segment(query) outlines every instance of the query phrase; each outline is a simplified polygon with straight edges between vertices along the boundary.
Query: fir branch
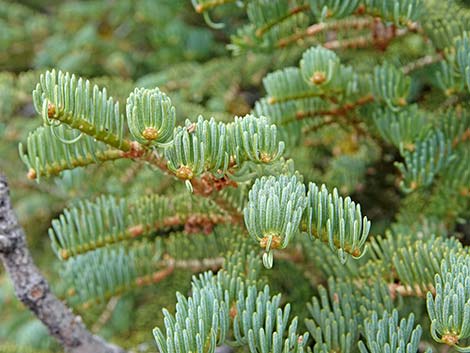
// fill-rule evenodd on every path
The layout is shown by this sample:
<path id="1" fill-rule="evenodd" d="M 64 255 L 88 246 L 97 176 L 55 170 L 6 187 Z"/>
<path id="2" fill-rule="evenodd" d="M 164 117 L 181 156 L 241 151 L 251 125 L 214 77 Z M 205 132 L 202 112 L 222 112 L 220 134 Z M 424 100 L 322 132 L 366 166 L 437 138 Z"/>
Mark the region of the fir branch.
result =
<path id="1" fill-rule="evenodd" d="M 305 187 L 295 176 L 290 177 L 284 176 L 273 177 L 257 179 L 249 193 L 249 200 L 244 212 L 245 223 L 249 233 L 256 242 L 266 251 L 263 256 L 263 262 L 266 268 L 271 268 L 273 263 L 272 249 L 285 248 L 294 235 L 298 232 L 298 228 L 301 220 L 302 214 L 306 206 Z"/>
<path id="2" fill-rule="evenodd" d="M 123 138 L 124 128 L 124 119 L 119 110 L 119 104 L 114 102 L 112 98 L 108 98 L 106 90 L 101 90 L 95 85 L 92 89 L 90 82 L 69 74 L 52 70 L 40 76 L 40 81 L 33 92 L 33 100 L 36 111 L 41 115 L 46 124 L 54 124 L 53 120 L 65 124 L 115 148 L 127 152 L 131 151 L 131 142 Z"/>
<path id="3" fill-rule="evenodd" d="M 372 94 L 368 94 L 362 97 L 353 102 L 346 103 L 336 108 L 329 110 L 305 111 L 297 111 L 296 116 L 297 120 L 301 120 L 313 117 L 320 116 L 330 116 L 334 117 L 336 116 L 345 115 L 349 112 L 363 105 L 369 104 L 374 101 L 374 97 Z"/>
<path id="4" fill-rule="evenodd" d="M 170 143 L 173 136 L 173 132 L 175 125 L 175 108 L 172 104 L 170 98 L 163 93 L 157 88 L 152 89 L 136 88 L 132 94 L 128 97 L 126 106 L 127 120 L 130 132 L 135 140 L 147 146 L 151 146 L 164 147 Z"/>
<path id="5" fill-rule="evenodd" d="M 354 347 L 359 337 L 359 329 L 355 314 L 357 314 L 356 307 L 357 303 L 353 291 L 353 286 L 349 283 L 344 283 L 336 285 L 333 280 L 329 280 L 330 287 L 328 291 L 322 286 L 319 287 L 319 298 L 313 297 L 311 303 L 306 304 L 311 317 L 304 322 L 315 341 L 314 353 L 324 353 L 334 351 L 339 352 L 350 353 L 354 351 Z"/>
<path id="6" fill-rule="evenodd" d="M 384 140 L 389 143 L 400 149 L 401 153 L 406 153 L 403 151 L 413 151 L 415 148 L 415 142 L 428 131 L 430 127 L 429 121 L 420 110 L 419 112 L 417 105 L 409 105 L 398 111 L 392 111 L 389 107 L 382 109 L 378 108 L 372 115 L 375 124 L 379 133 Z"/>
<path id="7" fill-rule="evenodd" d="M 238 229 L 234 232 L 228 229 L 215 230 L 209 234 L 194 234 L 180 233 L 172 234 L 163 241 L 157 238 L 155 242 L 143 241 L 124 246 L 110 246 L 92 251 L 72 258 L 65 265 L 60 275 L 68 289 L 66 295 L 68 301 L 75 305 L 79 304 L 86 309 L 98 304 L 103 304 L 113 297 L 139 288 L 157 284 L 177 270 L 191 271 L 195 273 L 208 270 L 218 271 L 225 260 L 221 255 L 238 246 L 243 238 L 238 237 Z"/>
<path id="8" fill-rule="evenodd" d="M 411 26 L 411 30 L 406 28 L 393 30 L 393 28 L 385 27 L 380 23 L 380 25 L 374 25 L 379 26 L 379 30 L 374 27 L 372 31 L 368 34 L 345 39 L 328 41 L 322 44 L 325 48 L 333 50 L 344 49 L 354 49 L 372 47 L 376 48 L 380 50 L 385 50 L 391 42 L 393 40 L 412 32 L 413 28 Z"/>
<path id="9" fill-rule="evenodd" d="M 348 16 L 356 12 L 360 13 L 364 11 L 364 6 L 360 4 L 359 0 L 349 0 L 340 2 L 336 1 L 326 0 L 322 0 L 318 1 L 310 1 L 311 9 L 312 12 L 315 16 L 318 19 L 322 22 L 327 18 L 340 18 Z"/>
<path id="10" fill-rule="evenodd" d="M 192 297 L 186 298 L 178 292 L 177 297 L 176 314 L 172 315 L 164 308 L 166 334 L 159 328 L 153 329 L 158 348 L 161 352 L 175 353 L 180 347 L 187 351 L 205 351 L 213 353 L 216 346 L 228 341 L 228 329 L 233 326 L 233 335 L 236 344 L 246 346 L 253 353 L 263 351 L 277 353 L 286 352 L 303 353 L 309 334 L 297 335 L 297 317 L 289 321 L 290 305 L 280 309 L 280 295 L 271 296 L 268 285 L 262 290 L 258 291 L 256 280 L 257 273 L 251 272 L 247 273 L 245 269 L 253 269 L 259 266 L 255 261 L 254 253 L 248 254 L 241 252 L 230 257 L 230 261 L 215 275 L 211 273 L 205 273 L 193 278 Z"/>
<path id="11" fill-rule="evenodd" d="M 93 136 L 96 140 L 101 141 L 113 147 L 121 150 L 128 153 L 131 149 L 131 141 L 127 140 L 123 140 L 119 138 L 119 136 L 108 132 L 106 129 L 96 129 L 96 126 L 90 123 L 85 119 L 76 119 L 73 115 L 68 113 L 64 110 L 50 103 L 48 106 L 48 113 L 47 117 L 52 120 L 57 120 L 62 123 L 64 123 L 75 129 L 76 129 L 86 134 Z"/>
<path id="12" fill-rule="evenodd" d="M 414 295 L 424 298 L 428 291 L 435 293 L 434 282 L 434 275 L 440 272 L 440 265 L 443 259 L 447 258 L 452 253 L 457 253 L 461 251 L 461 245 L 453 239 L 436 238 L 426 241 L 419 240 L 414 243 L 399 249 L 394 255 L 392 260 L 400 283 L 403 287 L 396 287 L 395 290 L 402 295 Z"/>
<path id="13" fill-rule="evenodd" d="M 62 260 L 66 260 L 81 254 L 117 243 L 129 242 L 151 236 L 159 232 L 168 232 L 168 229 L 176 229 L 186 227 L 209 229 L 214 225 L 231 221 L 231 218 L 217 211 L 210 203 L 185 197 L 170 199 L 154 195 L 144 197 L 131 202 L 125 198 L 118 200 L 111 196 L 107 197 L 103 196 L 94 202 L 84 201 L 69 209 L 65 209 L 63 213 L 59 218 L 52 221 L 52 226 L 49 230 L 49 235 L 54 252 Z"/>
<path id="14" fill-rule="evenodd" d="M 331 195 L 323 184 L 321 189 L 313 183 L 309 183 L 307 195 L 305 195 L 305 186 L 299 181 L 295 175 L 290 177 L 282 175 L 277 177 L 263 177 L 256 180 L 249 194 L 249 201 L 244 210 L 244 217 L 246 226 L 251 237 L 266 251 L 263 255 L 263 263 L 267 268 L 271 268 L 273 263 L 273 249 L 284 249 L 299 230 L 306 230 L 311 236 L 329 244 L 332 251 L 337 253 L 343 264 L 346 260 L 346 253 L 350 254 L 357 259 L 365 255 L 366 247 L 365 243 L 370 229 L 370 221 L 361 215 L 360 205 L 356 205 L 349 197 L 344 199 L 339 196 L 336 188 Z"/>
<path id="15" fill-rule="evenodd" d="M 377 313 L 373 313 L 370 319 L 366 319 L 364 323 L 365 327 L 365 340 L 359 342 L 359 348 L 361 353 L 379 353 L 383 352 L 410 353 L 414 353 L 418 352 L 419 344 L 422 332 L 421 326 L 417 325 L 414 329 L 414 314 L 410 314 L 407 320 L 403 319 L 399 321 L 397 310 L 393 310 L 391 314 L 387 312 L 384 313 L 383 317 L 379 319 Z M 431 353 L 431 349 L 427 349 L 425 353 Z"/>
<path id="16" fill-rule="evenodd" d="M 28 174 L 28 179 L 35 179 L 39 181 L 41 176 L 48 177 L 58 175 L 65 170 L 86 166 L 100 162 L 111 161 L 125 157 L 125 153 L 120 150 L 108 147 L 104 143 L 98 142 L 88 136 L 82 136 L 79 140 L 72 143 L 63 143 L 58 137 L 58 135 L 68 135 L 70 132 L 63 126 L 56 127 L 46 126 L 37 129 L 29 134 L 26 143 L 27 149 L 25 153 L 22 143 L 19 144 L 20 157 L 29 169 Z"/>
<path id="17" fill-rule="evenodd" d="M 331 249 L 336 252 L 343 263 L 346 261 L 346 252 L 357 258 L 363 257 L 367 248 L 365 244 L 370 228 L 370 222 L 366 217 L 362 217 L 360 205 L 357 205 L 348 197 L 344 199 L 338 195 L 338 191 L 335 188 L 331 194 L 323 184 L 320 189 L 315 183 L 309 183 L 307 198 L 308 201 L 304 217 L 305 227 L 310 235 L 324 242 L 329 244 Z"/>
<path id="18" fill-rule="evenodd" d="M 334 31 L 359 30 L 369 27 L 373 22 L 372 18 L 348 18 L 336 21 L 326 22 L 317 23 L 312 25 L 302 32 L 294 34 L 289 37 L 279 40 L 276 47 L 282 48 L 286 47 L 295 43 L 302 39 L 309 37 L 314 37 L 321 33 L 331 30 Z"/>
<path id="19" fill-rule="evenodd" d="M 172 274 L 175 269 L 175 260 L 170 258 L 163 263 L 152 257 L 151 250 L 145 243 L 127 251 L 112 249 L 103 249 L 75 258 L 68 262 L 61 275 L 68 288 L 67 296 L 69 301 L 74 304 L 81 303 L 82 308 L 87 309 L 94 305 L 105 303 L 113 297 L 141 287 L 157 284 Z"/>
<path id="20" fill-rule="evenodd" d="M 462 254 L 461 255 L 451 254 L 448 259 L 442 261 L 441 273 L 435 275 L 435 283 L 436 293 L 434 297 L 430 292 L 427 296 L 427 303 L 428 313 L 431 320 L 431 334 L 435 341 L 446 344 L 453 347 L 460 352 L 467 352 L 470 347 L 461 345 L 470 337 L 470 278 L 469 274 L 470 264 L 470 259 L 468 255 Z"/>
<path id="21" fill-rule="evenodd" d="M 419 188 L 430 186 L 436 176 L 441 170 L 445 169 L 454 158 L 451 147 L 450 141 L 446 140 L 442 132 L 438 130 L 431 133 L 424 139 L 416 143 L 415 151 L 404 151 L 405 163 L 395 163 L 396 167 L 399 169 L 403 176 L 403 180 L 400 182 L 400 186 L 404 192 L 411 192 Z"/>

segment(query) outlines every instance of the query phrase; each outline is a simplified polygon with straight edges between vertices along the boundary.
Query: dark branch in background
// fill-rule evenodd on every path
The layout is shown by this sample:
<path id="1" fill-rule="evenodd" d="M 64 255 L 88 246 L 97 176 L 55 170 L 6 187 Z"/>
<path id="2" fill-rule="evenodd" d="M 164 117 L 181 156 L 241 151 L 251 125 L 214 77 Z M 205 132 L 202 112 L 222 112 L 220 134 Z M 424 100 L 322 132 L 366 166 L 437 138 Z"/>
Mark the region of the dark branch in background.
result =
<path id="1" fill-rule="evenodd" d="M 25 234 L 12 209 L 9 194 L 9 188 L 5 177 L 0 173 L 0 258 L 13 283 L 16 295 L 23 303 L 48 329 L 51 335 L 57 339 L 67 352 L 76 353 L 124 353 L 125 351 L 121 348 L 106 342 L 101 338 L 90 333 L 83 323 L 81 317 L 74 315 L 72 311 L 51 292 L 47 281 L 36 266 L 27 247 Z"/>

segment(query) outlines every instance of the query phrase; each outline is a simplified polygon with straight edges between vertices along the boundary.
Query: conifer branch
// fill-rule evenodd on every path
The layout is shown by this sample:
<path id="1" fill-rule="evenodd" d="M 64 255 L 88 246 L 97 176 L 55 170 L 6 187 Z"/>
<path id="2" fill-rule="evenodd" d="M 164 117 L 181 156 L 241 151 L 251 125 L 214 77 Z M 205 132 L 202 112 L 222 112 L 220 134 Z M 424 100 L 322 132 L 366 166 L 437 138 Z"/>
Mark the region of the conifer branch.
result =
<path id="1" fill-rule="evenodd" d="M 371 318 L 365 320 L 365 340 L 359 342 L 359 348 L 361 353 L 378 352 L 384 352 L 409 353 L 418 351 L 422 330 L 419 324 L 414 329 L 414 314 L 409 315 L 408 320 L 403 319 L 399 322 L 398 311 L 394 309 L 391 314 L 386 311 L 380 320 L 376 312 L 373 313 Z M 425 353 L 431 353 L 431 349 L 427 349 Z"/>
<path id="2" fill-rule="evenodd" d="M 79 131 L 115 148 L 128 152 L 131 150 L 131 142 L 123 138 L 124 128 L 124 118 L 119 110 L 119 104 L 114 102 L 113 98 L 108 98 L 106 89 L 100 90 L 96 85 L 92 88 L 90 82 L 63 72 L 52 70 L 40 76 L 40 81 L 33 92 L 33 102 L 36 110 L 42 117 L 46 125 L 51 125 L 63 123 Z"/>
<path id="3" fill-rule="evenodd" d="M 374 101 L 374 97 L 371 93 L 360 98 L 353 102 L 342 105 L 340 107 L 329 110 L 305 111 L 297 111 L 296 116 L 297 120 L 301 120 L 312 117 L 321 116 L 329 116 L 336 117 L 334 116 L 346 115 L 350 111 L 355 109 L 363 105 L 369 104 Z"/>
<path id="4" fill-rule="evenodd" d="M 448 258 L 442 261 L 441 272 L 435 276 L 435 285 L 436 291 L 435 295 L 428 293 L 427 298 L 427 303 L 428 313 L 431 320 L 431 334 L 435 341 L 446 344 L 453 347 L 460 352 L 468 352 L 470 347 L 465 344 L 465 340 L 470 337 L 470 287 L 469 282 L 470 256 L 463 254 L 457 255 L 452 253 Z"/>
<path id="5" fill-rule="evenodd" d="M 372 17 L 366 17 L 362 18 L 348 18 L 341 20 L 330 22 L 325 22 L 313 24 L 304 31 L 279 40 L 276 47 L 283 48 L 292 45 L 303 39 L 316 36 L 327 31 L 340 31 L 355 30 L 359 31 L 369 28 L 370 30 L 368 34 L 340 40 L 327 41 L 321 44 L 326 48 L 334 50 L 338 49 L 355 48 L 360 48 L 374 46 L 384 49 L 392 39 L 403 36 L 408 33 L 417 31 L 417 24 L 411 24 L 408 28 L 398 29 L 391 27 L 386 27 L 382 22 L 378 21 Z"/>
<path id="6" fill-rule="evenodd" d="M 154 195 L 150 195 L 130 202 L 126 199 L 117 200 L 113 197 L 102 197 L 93 202 L 83 201 L 69 209 L 65 209 L 58 219 L 53 219 L 49 234 L 53 249 L 60 260 L 68 260 L 73 257 L 91 251 L 118 243 L 127 243 L 152 236 L 159 232 L 167 233 L 169 230 L 188 227 L 206 229 L 215 225 L 233 221 L 231 217 L 220 212 L 210 203 L 185 197 L 171 199 Z"/>
<path id="7" fill-rule="evenodd" d="M 103 129 L 96 129 L 96 126 L 90 123 L 85 119 L 75 119 L 72 114 L 67 113 L 67 112 L 51 103 L 48 103 L 48 118 L 52 120 L 56 120 L 82 132 L 83 133 L 93 136 L 97 140 L 105 143 L 115 148 L 126 152 L 130 152 L 132 144 L 130 140 L 118 138 L 120 137 Z"/>
<path id="8" fill-rule="evenodd" d="M 37 129 L 28 135 L 26 145 L 28 150 L 24 151 L 22 143 L 19 144 L 19 149 L 20 157 L 29 169 L 28 174 L 28 179 L 35 179 L 39 181 L 41 176 L 49 177 L 59 175 L 62 171 L 92 164 L 124 158 L 126 157 L 125 152 L 107 146 L 103 143 L 99 142 L 88 136 L 81 136 L 78 141 L 71 143 L 65 143 L 60 140 L 58 136 L 70 135 L 70 131 L 68 131 L 62 126 L 55 127 L 49 126 L 44 126 Z"/>

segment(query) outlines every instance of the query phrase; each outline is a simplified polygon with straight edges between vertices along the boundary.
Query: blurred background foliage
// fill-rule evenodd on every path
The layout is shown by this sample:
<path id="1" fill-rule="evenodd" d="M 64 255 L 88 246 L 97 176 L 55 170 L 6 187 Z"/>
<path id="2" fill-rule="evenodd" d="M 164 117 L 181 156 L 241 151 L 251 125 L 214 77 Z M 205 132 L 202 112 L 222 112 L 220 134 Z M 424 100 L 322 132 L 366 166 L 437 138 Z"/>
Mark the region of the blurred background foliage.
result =
<path id="1" fill-rule="evenodd" d="M 185 187 L 143 165 L 124 160 L 65 172 L 60 177 L 38 183 L 27 179 L 25 167 L 18 157 L 18 142 L 26 140 L 27 133 L 42 122 L 37 119 L 31 101 L 31 93 L 41 73 L 50 68 L 60 69 L 90 78 L 92 82 L 104 87 L 124 106 L 126 98 L 135 87 L 158 87 L 170 96 L 175 107 L 179 124 L 187 118 L 195 120 L 199 114 L 221 120 L 227 120 L 247 114 L 264 94 L 261 81 L 266 74 L 278 68 L 296 65 L 307 45 L 292 46 L 267 53 L 244 52 L 235 57 L 226 49 L 231 37 L 246 19 L 245 11 L 234 5 L 214 9 L 210 14 L 215 20 L 224 19 L 225 28 L 212 30 L 194 10 L 189 0 L 115 0 L 63 1 L 46 0 L 0 1 L 0 169 L 9 177 L 14 205 L 27 234 L 28 241 L 36 261 L 58 293 L 65 293 L 59 281 L 55 281 L 58 271 L 47 233 L 51 219 L 57 216 L 63 208 L 81 199 L 90 199 L 102 193 L 119 195 L 176 194 Z M 296 168 L 311 180 L 338 187 L 341 192 L 360 202 L 374 226 L 373 233 L 380 233 L 393 222 L 398 209 L 403 206 L 402 217 L 419 217 L 411 212 L 423 195 L 405 197 L 400 193 L 397 182 L 398 174 L 392 163 L 400 157 L 395 149 L 377 145 L 371 140 L 359 143 L 351 131 L 337 126 L 323 127 L 319 135 L 315 125 L 304 127 L 302 144 L 289 147 L 287 157 L 295 156 Z M 92 330 L 134 351 L 155 352 L 151 328 L 162 325 L 161 307 L 174 307 L 176 291 L 188 293 L 191 273 L 179 272 L 154 286 L 149 286 L 138 292 L 112 298 L 107 304 L 76 309 Z M 14 297 L 11 284 L 0 268 L 0 352 L 55 352 L 60 350 L 41 324 L 32 317 Z M 397 65 L 405 65 L 426 53 L 427 47 L 422 37 L 412 34 L 394 43 L 378 56 L 375 48 L 341 53 L 344 64 L 353 63 L 357 71 L 368 71 L 371 66 L 387 60 Z M 298 269 L 279 266 L 281 272 L 269 272 L 273 292 L 282 291 L 286 301 L 296 302 L 296 298 L 307 298 L 313 293 L 309 280 L 292 282 L 292 278 L 303 278 L 304 274 Z M 423 70 L 413 77 L 412 93 L 431 109 L 443 103 L 442 95 L 435 95 L 431 88 L 433 83 Z M 456 227 L 464 232 L 469 224 L 462 223 Z"/>

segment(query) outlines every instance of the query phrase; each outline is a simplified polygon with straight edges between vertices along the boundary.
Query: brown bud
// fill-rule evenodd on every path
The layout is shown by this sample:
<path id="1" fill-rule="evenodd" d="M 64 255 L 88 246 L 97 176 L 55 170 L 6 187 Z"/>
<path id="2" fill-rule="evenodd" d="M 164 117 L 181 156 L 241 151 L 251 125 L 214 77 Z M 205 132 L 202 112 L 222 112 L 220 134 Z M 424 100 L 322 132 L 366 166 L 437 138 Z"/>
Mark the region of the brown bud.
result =
<path id="1" fill-rule="evenodd" d="M 145 283 L 145 281 L 143 277 L 138 277 L 136 280 L 136 285 L 140 287 L 144 285 Z"/>
<path id="2" fill-rule="evenodd" d="M 56 113 L 56 109 L 55 105 L 49 102 L 48 105 L 48 117 L 50 118 L 54 117 Z"/>
<path id="3" fill-rule="evenodd" d="M 463 187 L 462 189 L 461 187 L 460 194 L 460 195 L 466 197 L 470 196 L 470 188 L 467 188 Z"/>
<path id="4" fill-rule="evenodd" d="M 237 314 L 237 310 L 236 303 L 233 303 L 233 304 L 230 309 L 229 314 L 231 319 L 234 319 Z"/>
<path id="5" fill-rule="evenodd" d="M 357 257 L 361 255 L 361 250 L 359 248 L 355 248 L 352 252 L 351 254 L 355 257 Z"/>
<path id="6" fill-rule="evenodd" d="M 459 340 L 457 335 L 452 333 L 447 333 L 442 336 L 442 341 L 446 344 L 450 346 L 455 346 L 458 342 Z"/>
<path id="7" fill-rule="evenodd" d="M 264 152 L 261 152 L 260 154 L 260 158 L 263 163 L 269 163 L 271 160 L 271 156 L 268 154 Z"/>
<path id="8" fill-rule="evenodd" d="M 187 166 L 183 165 L 176 171 L 176 175 L 179 179 L 188 180 L 189 180 L 193 178 L 193 171 Z"/>
<path id="9" fill-rule="evenodd" d="M 194 123 L 191 123 L 187 128 L 188 133 L 192 133 L 196 130 L 196 126 L 198 126 Z"/>
<path id="10" fill-rule="evenodd" d="M 65 249 L 61 249 L 60 252 L 60 256 L 63 260 L 67 260 L 70 256 L 67 250 Z"/>
<path id="11" fill-rule="evenodd" d="M 264 237 L 260 240 L 260 247 L 265 248 L 267 247 L 269 239 L 272 237 L 271 246 L 270 248 L 272 249 L 276 249 L 280 247 L 281 245 L 282 240 L 280 236 L 276 235 L 272 236 L 273 235 L 269 235 Z"/>
<path id="12" fill-rule="evenodd" d="M 413 151 L 415 150 L 415 144 L 413 143 L 407 143 L 405 144 L 404 145 L 404 149 L 405 149 L 412 152 Z"/>
<path id="13" fill-rule="evenodd" d="M 134 238 L 139 236 L 144 232 L 144 228 L 142 224 L 137 224 L 139 225 L 132 226 L 127 229 L 127 232 Z"/>
<path id="14" fill-rule="evenodd" d="M 145 139 L 151 141 L 157 139 L 158 135 L 158 131 L 156 128 L 152 127 L 148 127 L 143 130 L 142 135 Z"/>
<path id="15" fill-rule="evenodd" d="M 397 99 L 397 105 L 402 106 L 406 106 L 407 104 L 407 102 L 405 98 L 403 97 L 401 97 Z"/>
<path id="16" fill-rule="evenodd" d="M 358 15 L 362 15 L 364 14 L 366 10 L 365 5 L 362 4 L 358 6 L 356 12 Z"/>
<path id="17" fill-rule="evenodd" d="M 37 174 L 35 170 L 32 168 L 30 169 L 29 170 L 27 174 L 27 178 L 31 180 L 33 180 L 37 178 Z"/>
<path id="18" fill-rule="evenodd" d="M 324 72 L 320 71 L 315 71 L 311 79 L 311 82 L 315 84 L 321 84 L 325 82 L 326 78 L 326 76 Z"/>

